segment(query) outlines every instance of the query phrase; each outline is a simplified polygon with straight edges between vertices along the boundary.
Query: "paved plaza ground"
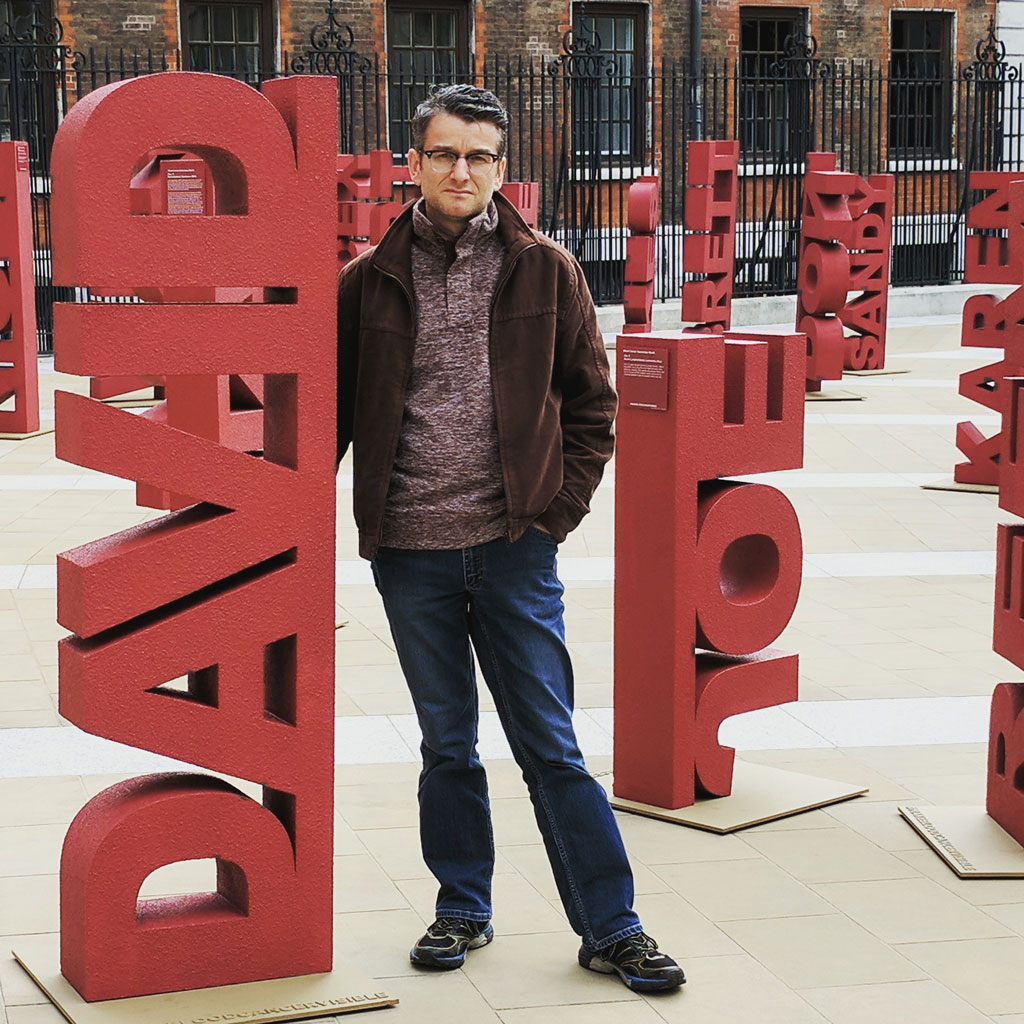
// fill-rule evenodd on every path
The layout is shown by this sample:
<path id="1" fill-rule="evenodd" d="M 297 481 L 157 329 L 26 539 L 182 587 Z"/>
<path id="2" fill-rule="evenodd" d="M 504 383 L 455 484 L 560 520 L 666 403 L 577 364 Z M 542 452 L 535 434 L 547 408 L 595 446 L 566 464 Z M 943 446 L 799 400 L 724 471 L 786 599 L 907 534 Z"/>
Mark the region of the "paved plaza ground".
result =
<path id="1" fill-rule="evenodd" d="M 434 886 L 419 858 L 416 822 L 417 729 L 379 601 L 356 550 L 347 459 L 339 480 L 337 630 L 336 934 L 338 956 L 352 957 L 402 1003 L 379 1018 L 421 1024 L 629 1024 L 749 1022 L 768 1024 L 1024 1023 L 1024 881 L 959 881 L 898 816 L 897 804 L 984 804 L 988 700 L 995 683 L 1024 677 L 991 651 L 995 527 L 1013 517 L 999 511 L 994 495 L 921 489 L 920 484 L 952 476 L 955 422 L 970 418 L 991 434 L 998 418 L 957 395 L 958 373 L 996 358 L 994 352 L 961 349 L 955 319 L 925 316 L 890 327 L 888 366 L 905 374 L 844 379 L 840 387 L 863 401 L 807 403 L 805 469 L 759 478 L 783 488 L 799 511 L 805 546 L 804 584 L 794 621 L 774 646 L 801 654 L 801 703 L 731 720 L 721 734 L 744 758 L 871 786 L 862 798 L 724 837 L 618 814 L 635 872 L 638 909 L 648 931 L 685 966 L 690 982 L 678 993 L 643 998 L 576 965 L 577 942 L 561 911 L 526 792 L 485 695 L 480 741 L 491 779 L 498 859 L 493 943 L 452 974 L 423 974 L 409 964 L 407 950 L 432 917 Z M 155 756 L 88 738 L 57 716 L 55 554 L 151 517 L 135 505 L 132 485 L 58 461 L 49 434 L 0 448 L 0 1024 L 55 1024 L 62 1019 L 6 954 L 58 929 L 58 856 L 65 827 L 86 799 L 116 779 L 167 764 Z M 611 770 L 614 461 L 587 518 L 561 548 L 569 640 L 577 672 L 577 728 L 592 772 Z M 166 869 L 151 880 L 154 894 L 204 886 L 208 864 L 194 869 Z M 58 376 L 44 365 L 43 402 L 51 423 L 54 387 L 85 391 L 83 380 Z"/>

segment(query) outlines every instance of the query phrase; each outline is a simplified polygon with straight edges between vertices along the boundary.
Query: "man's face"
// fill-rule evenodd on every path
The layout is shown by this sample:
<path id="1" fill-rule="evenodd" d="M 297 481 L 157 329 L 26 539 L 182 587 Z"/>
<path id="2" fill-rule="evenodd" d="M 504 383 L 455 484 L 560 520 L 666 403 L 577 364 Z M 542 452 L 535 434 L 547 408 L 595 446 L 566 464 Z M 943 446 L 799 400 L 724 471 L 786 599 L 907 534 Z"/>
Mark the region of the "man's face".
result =
<path id="1" fill-rule="evenodd" d="M 424 153 L 414 149 L 409 151 L 408 160 L 412 181 L 420 187 L 425 203 L 427 215 L 441 231 L 454 238 L 461 235 L 469 221 L 487 207 L 495 189 L 501 186 L 506 165 L 504 158 L 480 167 L 471 167 L 466 157 L 486 153 L 495 155 L 499 152 L 500 134 L 496 126 L 488 122 L 469 122 L 442 111 L 434 115 L 427 126 L 423 147 Z M 426 153 L 439 151 L 459 156 L 451 168 L 436 168 Z"/>

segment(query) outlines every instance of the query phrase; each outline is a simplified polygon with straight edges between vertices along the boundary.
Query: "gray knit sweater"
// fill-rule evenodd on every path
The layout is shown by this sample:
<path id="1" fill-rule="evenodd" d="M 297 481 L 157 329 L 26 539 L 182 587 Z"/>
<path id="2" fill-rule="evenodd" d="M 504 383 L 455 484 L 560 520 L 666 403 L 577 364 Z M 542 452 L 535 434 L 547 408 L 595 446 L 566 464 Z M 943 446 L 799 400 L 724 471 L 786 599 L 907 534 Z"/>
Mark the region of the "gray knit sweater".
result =
<path id="1" fill-rule="evenodd" d="M 439 233 L 423 211 L 422 199 L 412 211 L 416 239 L 411 255 L 417 314 L 417 333 L 413 369 L 406 396 L 402 429 L 387 497 L 381 544 L 390 547 L 441 550 L 462 548 L 494 540 L 505 532 L 505 505 L 488 350 L 490 302 L 505 253 L 496 233 L 498 215 L 493 203 L 469 223 L 464 233 L 454 243 Z"/>

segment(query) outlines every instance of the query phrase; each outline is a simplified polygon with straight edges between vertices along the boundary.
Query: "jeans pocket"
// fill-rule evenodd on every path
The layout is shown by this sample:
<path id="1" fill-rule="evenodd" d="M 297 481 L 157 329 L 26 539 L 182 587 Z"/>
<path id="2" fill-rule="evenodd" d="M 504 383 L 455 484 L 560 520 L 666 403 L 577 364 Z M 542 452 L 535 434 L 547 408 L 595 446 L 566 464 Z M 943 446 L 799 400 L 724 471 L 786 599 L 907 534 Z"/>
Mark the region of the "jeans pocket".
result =
<path id="1" fill-rule="evenodd" d="M 557 547 L 557 542 L 552 534 L 540 528 L 535 525 L 531 524 L 525 532 L 534 536 L 538 536 L 552 546 Z"/>

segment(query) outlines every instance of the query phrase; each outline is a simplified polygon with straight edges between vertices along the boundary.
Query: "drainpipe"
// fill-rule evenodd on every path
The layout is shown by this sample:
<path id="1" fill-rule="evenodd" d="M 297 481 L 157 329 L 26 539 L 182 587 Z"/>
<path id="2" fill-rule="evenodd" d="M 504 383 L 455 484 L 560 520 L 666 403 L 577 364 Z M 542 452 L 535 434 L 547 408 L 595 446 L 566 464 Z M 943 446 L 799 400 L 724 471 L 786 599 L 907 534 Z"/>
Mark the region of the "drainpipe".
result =
<path id="1" fill-rule="evenodd" d="M 703 134 L 702 117 L 702 93 L 700 71 L 702 64 L 702 0 L 690 0 L 689 32 L 690 46 L 690 65 L 692 78 L 691 101 L 690 138 L 696 140 L 701 139 Z"/>

